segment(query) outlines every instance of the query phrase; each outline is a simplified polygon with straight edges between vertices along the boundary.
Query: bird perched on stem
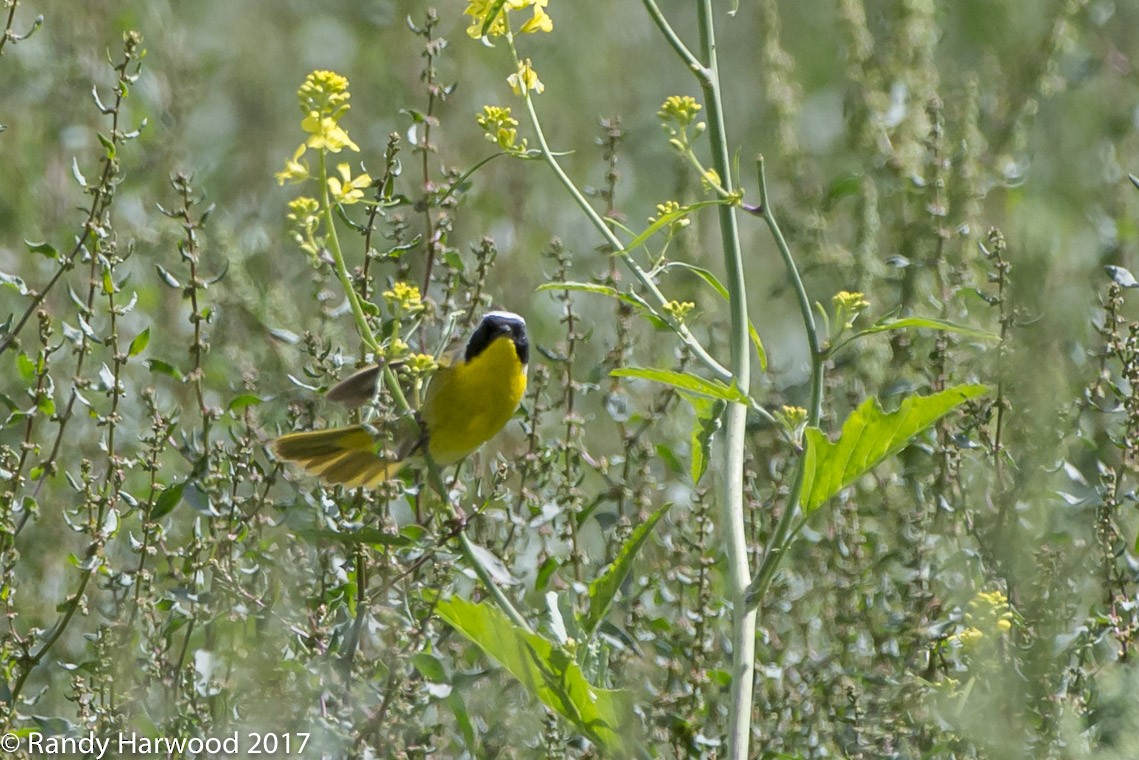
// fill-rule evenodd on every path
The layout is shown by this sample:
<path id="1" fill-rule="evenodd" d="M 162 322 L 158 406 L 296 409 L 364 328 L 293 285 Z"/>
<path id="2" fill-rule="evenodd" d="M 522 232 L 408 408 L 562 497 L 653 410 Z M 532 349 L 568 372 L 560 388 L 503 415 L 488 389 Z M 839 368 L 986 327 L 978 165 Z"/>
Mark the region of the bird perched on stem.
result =
<path id="1" fill-rule="evenodd" d="M 436 465 L 444 466 L 458 462 L 499 432 L 516 410 L 526 389 L 529 344 L 524 318 L 509 311 L 492 311 L 485 315 L 457 359 L 442 362 L 431 379 L 423 402 L 416 414 L 418 423 L 397 434 L 393 452 L 384 455 L 379 431 L 365 424 L 323 430 L 296 432 L 281 436 L 272 444 L 277 457 L 297 463 L 329 484 L 373 488 L 397 473 L 408 462 L 427 453 Z M 382 366 L 376 365 L 361 369 L 329 390 L 327 398 L 357 406 L 367 402 L 373 396 Z"/>

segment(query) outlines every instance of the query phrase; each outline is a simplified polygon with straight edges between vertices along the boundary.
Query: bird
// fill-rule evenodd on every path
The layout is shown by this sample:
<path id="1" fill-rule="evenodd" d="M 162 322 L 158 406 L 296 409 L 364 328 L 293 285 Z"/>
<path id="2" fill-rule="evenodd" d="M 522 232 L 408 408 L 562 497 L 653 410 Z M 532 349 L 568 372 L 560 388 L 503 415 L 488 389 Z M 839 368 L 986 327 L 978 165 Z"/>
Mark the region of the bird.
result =
<path id="1" fill-rule="evenodd" d="M 367 424 L 285 434 L 274 441 L 273 448 L 277 458 L 294 462 L 329 485 L 374 488 L 397 473 L 407 464 L 427 454 L 438 467 L 457 463 L 484 444 L 504 427 L 520 404 L 526 388 L 529 344 L 525 320 L 513 312 L 497 310 L 485 314 L 459 357 L 440 361 L 440 367 L 434 372 L 421 405 L 416 414 L 418 424 L 396 433 L 394 451 L 383 455 L 379 431 Z M 327 398 L 359 406 L 369 400 L 374 392 L 382 365 L 372 365 L 356 372 L 330 389 Z"/>

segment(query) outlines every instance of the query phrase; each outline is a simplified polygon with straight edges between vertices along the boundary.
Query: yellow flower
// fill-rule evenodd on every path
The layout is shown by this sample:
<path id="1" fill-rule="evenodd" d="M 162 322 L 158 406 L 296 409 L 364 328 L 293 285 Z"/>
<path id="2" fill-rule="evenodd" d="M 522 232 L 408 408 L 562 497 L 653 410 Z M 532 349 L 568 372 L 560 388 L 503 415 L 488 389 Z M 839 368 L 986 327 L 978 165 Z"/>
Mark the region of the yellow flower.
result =
<path id="1" fill-rule="evenodd" d="M 339 126 L 335 118 L 328 116 L 322 116 L 316 111 L 311 111 L 307 117 L 302 121 L 302 128 L 311 135 L 306 141 L 305 145 L 317 150 L 326 150 L 332 153 L 337 153 L 346 147 L 358 153 L 359 148 L 349 137 L 346 131 Z"/>
<path id="2" fill-rule="evenodd" d="M 685 318 L 695 307 L 694 302 L 681 302 L 673 300 L 665 304 L 663 308 L 667 312 L 678 322 L 683 322 Z"/>
<path id="3" fill-rule="evenodd" d="M 861 292 L 855 292 L 841 291 L 831 298 L 837 311 L 840 309 L 846 312 L 860 312 L 870 305 Z"/>
<path id="4" fill-rule="evenodd" d="M 682 207 L 678 202 L 670 200 L 662 204 L 656 204 L 657 215 L 648 217 L 651 224 L 668 215 L 682 211 Z M 685 216 L 679 216 L 668 223 L 668 231 L 670 235 L 674 235 L 691 224 L 691 220 Z"/>
<path id="5" fill-rule="evenodd" d="M 550 16 L 545 12 L 544 7 L 548 4 L 548 0 L 534 0 L 532 5 L 533 9 L 533 17 L 521 26 L 521 33 L 551 32 L 553 28 L 553 22 Z"/>
<path id="6" fill-rule="evenodd" d="M 404 282 L 395 282 L 389 290 L 383 292 L 382 296 L 394 313 L 414 314 L 424 309 L 420 292 L 417 286 Z"/>
<path id="7" fill-rule="evenodd" d="M 469 0 L 463 15 L 471 16 L 471 23 L 467 30 L 467 35 L 474 39 L 478 39 L 483 36 L 483 27 L 486 26 L 486 37 L 497 37 L 506 35 L 510 30 L 508 13 L 533 7 L 533 15 L 521 28 L 521 33 L 546 32 L 552 31 L 552 20 L 544 10 L 549 0 L 507 0 L 500 4 L 495 0 Z M 493 12 L 493 19 L 487 27 L 487 21 Z"/>
<path id="8" fill-rule="evenodd" d="M 524 140 L 521 145 L 517 145 L 517 129 L 518 121 L 512 117 L 510 108 L 485 105 L 482 113 L 476 117 L 476 121 L 484 131 L 486 139 L 499 145 L 503 150 L 516 152 L 526 150 L 526 141 Z"/>
<path id="9" fill-rule="evenodd" d="M 409 344 L 397 337 L 391 340 L 383 354 L 383 359 L 392 360 L 398 359 L 409 353 L 410 349 Z"/>
<path id="10" fill-rule="evenodd" d="M 429 354 L 415 353 L 406 357 L 401 367 L 407 374 L 413 377 L 420 377 L 428 375 L 435 371 L 438 365 L 434 357 Z"/>
<path id="11" fill-rule="evenodd" d="M 275 175 L 279 185 L 300 183 L 309 177 L 309 170 L 307 165 L 300 160 L 306 150 L 306 144 L 301 144 L 295 152 L 292 158 L 286 161 L 285 169 Z"/>
<path id="12" fill-rule="evenodd" d="M 692 96 L 678 96 L 674 95 L 667 98 L 662 105 L 658 112 L 658 118 L 664 123 L 674 122 L 682 127 L 688 125 L 702 107 Z"/>
<path id="13" fill-rule="evenodd" d="M 334 72 L 325 70 L 315 70 L 308 75 L 298 91 L 298 99 L 302 112 L 308 115 L 315 114 L 339 119 L 343 112 L 349 108 L 347 101 L 351 98 L 348 89 L 348 79 Z"/>
<path id="14" fill-rule="evenodd" d="M 318 201 L 310 197 L 301 196 L 294 199 L 288 203 L 289 212 L 287 216 L 288 220 L 299 225 L 309 225 L 315 222 L 320 208 Z"/>
<path id="15" fill-rule="evenodd" d="M 340 178 L 332 177 L 328 178 L 328 188 L 333 202 L 345 205 L 353 204 L 363 199 L 364 195 L 364 189 L 370 186 L 372 180 L 368 174 L 362 174 L 352 179 L 349 163 L 340 163 L 337 167 Z"/>
<path id="16" fill-rule="evenodd" d="M 516 95 L 522 95 L 529 90 L 541 95 L 546 86 L 540 81 L 536 72 L 532 67 L 530 58 L 519 63 L 518 70 L 515 74 L 510 75 L 507 80 Z"/>

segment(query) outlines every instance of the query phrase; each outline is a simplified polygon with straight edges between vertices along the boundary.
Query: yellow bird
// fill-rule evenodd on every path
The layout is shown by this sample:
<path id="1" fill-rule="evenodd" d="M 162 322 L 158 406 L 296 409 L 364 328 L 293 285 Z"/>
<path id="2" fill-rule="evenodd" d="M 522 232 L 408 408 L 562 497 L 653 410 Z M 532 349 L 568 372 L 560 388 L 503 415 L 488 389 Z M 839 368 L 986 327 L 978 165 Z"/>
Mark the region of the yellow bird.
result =
<path id="1" fill-rule="evenodd" d="M 273 443 L 277 457 L 297 463 L 329 484 L 373 488 L 392 476 L 410 459 L 425 449 L 436 464 L 443 466 L 458 462 L 499 432 L 516 410 L 526 389 L 529 346 L 525 321 L 521 316 L 505 311 L 488 312 L 470 338 L 461 359 L 449 364 L 443 363 L 433 376 L 418 414 L 419 423 L 395 439 L 395 455 L 386 459 L 376 452 L 380 445 L 375 429 L 366 425 L 284 434 Z M 329 399 L 357 404 L 366 403 L 374 391 L 380 366 L 364 368 L 330 389 Z"/>

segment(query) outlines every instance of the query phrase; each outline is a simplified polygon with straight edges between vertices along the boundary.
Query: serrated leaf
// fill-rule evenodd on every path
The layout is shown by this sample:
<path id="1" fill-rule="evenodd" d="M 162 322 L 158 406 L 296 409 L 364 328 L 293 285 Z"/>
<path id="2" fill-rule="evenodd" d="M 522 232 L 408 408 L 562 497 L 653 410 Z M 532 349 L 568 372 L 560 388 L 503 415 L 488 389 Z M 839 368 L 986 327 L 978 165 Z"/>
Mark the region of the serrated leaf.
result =
<path id="1" fill-rule="evenodd" d="M 832 443 L 819 428 L 807 428 L 805 432 L 804 477 L 801 494 L 801 503 L 804 514 L 809 515 L 829 499 L 890 456 L 902 450 L 919 434 L 962 403 L 987 393 L 988 389 L 985 385 L 960 385 L 929 396 L 907 398 L 895 412 L 885 413 L 874 398 L 867 399 L 845 420 L 838 440 Z"/>
<path id="2" fill-rule="evenodd" d="M 133 339 L 130 344 L 128 350 L 128 355 L 132 357 L 139 355 L 146 348 L 149 343 L 150 337 L 150 327 L 148 326 Z"/>
<path id="3" fill-rule="evenodd" d="M 672 505 L 667 503 L 652 513 L 647 519 L 636 526 L 604 572 L 589 585 L 587 595 L 590 600 L 589 612 L 578 622 L 587 637 L 592 637 L 598 626 L 602 622 L 622 584 L 632 568 L 634 560 L 655 526 Z"/>
<path id="4" fill-rule="evenodd" d="M 610 375 L 616 377 L 629 377 L 643 379 L 668 385 L 681 391 L 685 391 L 730 402 L 749 404 L 749 399 L 734 386 L 730 386 L 718 380 L 702 378 L 688 373 L 660 369 L 633 367 L 612 370 Z"/>
<path id="5" fill-rule="evenodd" d="M 630 757 L 632 742 L 628 734 L 632 722 L 632 700 L 625 692 L 599 688 L 589 683 L 569 652 L 538 635 L 516 626 L 498 609 L 488 604 L 471 602 L 455 597 L 437 603 L 436 611 L 447 623 L 498 662 L 533 695 L 572 724 L 596 745 L 604 757 Z"/>

